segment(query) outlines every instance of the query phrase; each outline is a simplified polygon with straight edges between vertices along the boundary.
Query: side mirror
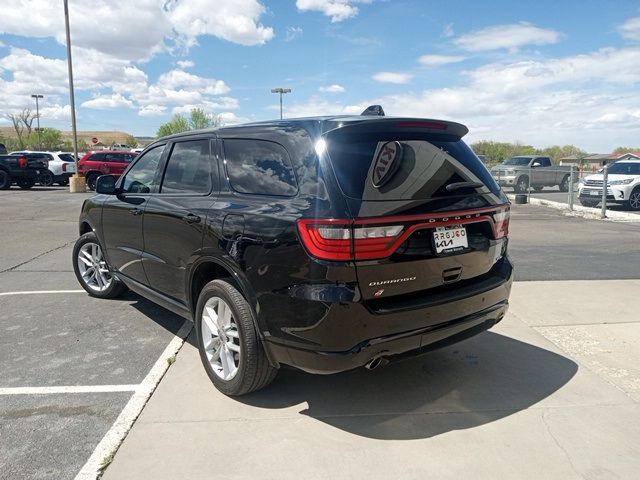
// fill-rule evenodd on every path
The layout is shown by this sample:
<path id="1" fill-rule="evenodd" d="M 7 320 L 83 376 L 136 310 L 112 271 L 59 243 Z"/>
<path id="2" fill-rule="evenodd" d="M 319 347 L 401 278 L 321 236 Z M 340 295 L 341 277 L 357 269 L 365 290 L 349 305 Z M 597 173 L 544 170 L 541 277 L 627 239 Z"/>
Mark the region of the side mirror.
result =
<path id="1" fill-rule="evenodd" d="M 532 168 L 541 167 L 541 163 L 539 162 L 534 162 L 531 166 Z"/>
<path id="2" fill-rule="evenodd" d="M 101 194 L 113 195 L 116 193 L 116 189 L 115 185 L 116 181 L 114 177 L 110 175 L 103 175 L 98 178 L 96 184 L 96 193 Z"/>

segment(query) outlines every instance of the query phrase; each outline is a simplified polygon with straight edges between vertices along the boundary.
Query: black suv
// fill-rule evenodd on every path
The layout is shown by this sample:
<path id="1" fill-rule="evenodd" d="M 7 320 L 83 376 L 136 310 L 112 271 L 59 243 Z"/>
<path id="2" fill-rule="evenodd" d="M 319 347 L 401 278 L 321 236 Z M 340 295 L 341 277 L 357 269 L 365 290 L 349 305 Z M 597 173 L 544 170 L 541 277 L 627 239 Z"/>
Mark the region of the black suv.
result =
<path id="1" fill-rule="evenodd" d="M 73 251 L 73 264 L 79 282 L 93 297 L 114 298 L 128 288 L 195 322 L 201 359 L 212 382 L 226 395 L 241 395 L 270 384 L 282 364 L 314 373 L 334 373 L 363 366 L 374 368 L 395 359 L 419 354 L 487 330 L 505 316 L 512 279 L 512 265 L 506 254 L 510 204 L 485 167 L 460 138 L 469 131 L 461 124 L 436 120 L 374 116 L 348 116 L 273 121 L 184 133 L 160 139 L 146 148 L 118 180 L 104 175 L 97 182 L 97 195 L 85 201 L 80 218 L 80 236 Z"/>

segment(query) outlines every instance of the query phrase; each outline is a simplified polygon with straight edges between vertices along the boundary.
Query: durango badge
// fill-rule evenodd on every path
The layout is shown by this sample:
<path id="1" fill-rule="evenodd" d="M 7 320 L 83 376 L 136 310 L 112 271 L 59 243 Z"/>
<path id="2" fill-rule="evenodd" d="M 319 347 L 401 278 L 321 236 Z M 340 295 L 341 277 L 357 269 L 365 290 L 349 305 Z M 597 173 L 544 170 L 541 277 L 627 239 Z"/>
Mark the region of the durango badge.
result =
<path id="1" fill-rule="evenodd" d="M 399 160 L 402 154 L 402 145 L 397 141 L 390 141 L 392 142 L 387 142 L 378 147 L 375 157 L 372 176 L 372 183 L 375 188 L 379 188 L 389 181 L 397 169 L 400 164 Z"/>

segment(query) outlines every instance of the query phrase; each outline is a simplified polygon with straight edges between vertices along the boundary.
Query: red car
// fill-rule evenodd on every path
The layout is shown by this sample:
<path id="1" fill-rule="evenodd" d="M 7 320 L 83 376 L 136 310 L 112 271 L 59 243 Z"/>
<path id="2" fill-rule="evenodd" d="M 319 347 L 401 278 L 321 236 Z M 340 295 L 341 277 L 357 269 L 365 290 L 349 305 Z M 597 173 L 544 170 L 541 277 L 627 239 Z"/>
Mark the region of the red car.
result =
<path id="1" fill-rule="evenodd" d="M 86 184 L 89 189 L 94 190 L 96 185 L 97 178 L 102 175 L 111 175 L 118 178 L 139 153 L 128 151 L 92 151 L 85 154 L 79 162 L 79 174 L 84 175 L 86 179 Z"/>

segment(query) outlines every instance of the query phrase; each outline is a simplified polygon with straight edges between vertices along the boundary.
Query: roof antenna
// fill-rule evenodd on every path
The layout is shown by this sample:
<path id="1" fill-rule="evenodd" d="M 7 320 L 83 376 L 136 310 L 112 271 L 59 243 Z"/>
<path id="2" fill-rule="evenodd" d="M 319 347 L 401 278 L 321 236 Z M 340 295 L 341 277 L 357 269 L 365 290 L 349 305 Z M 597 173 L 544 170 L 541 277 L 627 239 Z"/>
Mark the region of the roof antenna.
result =
<path id="1" fill-rule="evenodd" d="M 381 105 L 372 105 L 367 108 L 361 113 L 361 116 L 385 116 L 385 113 Z"/>

